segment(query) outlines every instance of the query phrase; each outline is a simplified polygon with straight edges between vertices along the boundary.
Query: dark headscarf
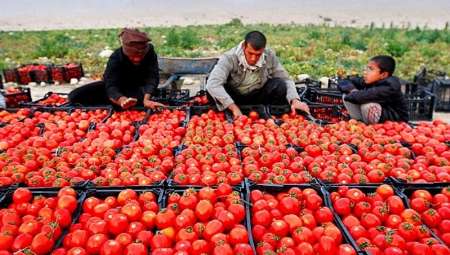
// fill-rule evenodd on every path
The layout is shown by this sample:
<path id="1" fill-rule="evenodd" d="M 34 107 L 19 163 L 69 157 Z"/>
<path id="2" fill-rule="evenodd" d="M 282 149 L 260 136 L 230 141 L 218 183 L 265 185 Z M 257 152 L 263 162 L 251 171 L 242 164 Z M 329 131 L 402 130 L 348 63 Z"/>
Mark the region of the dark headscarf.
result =
<path id="1" fill-rule="evenodd" d="M 136 29 L 125 28 L 120 32 L 119 36 L 121 40 L 122 46 L 122 48 L 124 52 L 127 56 L 143 56 L 148 52 L 149 48 L 148 42 L 151 41 L 147 34 Z"/>

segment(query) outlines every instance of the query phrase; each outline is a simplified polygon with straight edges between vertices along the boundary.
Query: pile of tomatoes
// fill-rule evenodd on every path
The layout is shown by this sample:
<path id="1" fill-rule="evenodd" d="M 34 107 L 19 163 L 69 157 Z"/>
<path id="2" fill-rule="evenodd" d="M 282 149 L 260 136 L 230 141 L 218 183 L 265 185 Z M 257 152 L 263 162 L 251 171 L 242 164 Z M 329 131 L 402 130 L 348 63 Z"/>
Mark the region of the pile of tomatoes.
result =
<path id="1" fill-rule="evenodd" d="M 349 244 L 345 244 L 343 240 L 343 236 L 339 228 L 335 225 L 332 212 L 328 207 L 324 207 L 323 200 L 316 190 L 309 188 L 301 189 L 297 187 L 293 187 L 286 191 L 271 193 L 256 189 L 251 190 L 250 197 L 252 205 L 251 211 L 253 236 L 257 250 L 257 254 L 294 254 L 311 255 L 315 254 L 328 255 L 349 255 L 351 254 L 356 255 L 356 251 Z"/>
<path id="2" fill-rule="evenodd" d="M 68 99 L 66 95 L 62 95 L 55 93 L 51 93 L 50 95 L 36 103 L 39 105 L 46 106 L 60 106 L 65 104 L 68 103 Z"/>
<path id="3" fill-rule="evenodd" d="M 14 124 L 25 119 L 26 118 L 31 114 L 31 109 L 29 108 L 22 108 L 18 110 L 13 112 L 12 112 L 5 110 L 0 110 L 0 123 L 4 123 L 4 124 L 8 123 L 10 124 Z"/>
<path id="4" fill-rule="evenodd" d="M 241 163 L 238 153 L 235 146 L 235 137 L 233 133 L 233 125 L 226 121 L 224 114 L 215 112 L 211 110 L 206 113 L 192 116 L 189 122 L 184 139 L 184 145 L 177 154 L 175 158 L 176 165 L 173 170 L 173 178 L 176 183 L 182 185 L 192 184 L 193 185 L 214 185 L 220 183 L 228 183 L 234 185 L 239 184 L 243 179 Z"/>
<path id="5" fill-rule="evenodd" d="M 409 198 L 409 203 L 412 209 L 416 210 L 421 216 L 424 222 L 428 227 L 432 229 L 447 246 L 450 246 L 450 188 L 449 187 L 439 190 L 433 189 L 437 192 L 434 195 L 426 190 L 420 189 L 414 190 Z"/>
<path id="6" fill-rule="evenodd" d="M 380 254 L 391 255 L 411 255 L 428 254 L 439 255 L 449 254 L 450 251 L 448 247 L 442 244 L 432 236 L 430 229 L 423 224 L 431 220 L 427 215 L 421 214 L 417 211 L 413 209 L 406 208 L 401 198 L 395 194 L 394 189 L 388 185 L 384 184 L 374 188 L 369 188 L 370 192 L 364 192 L 360 189 L 346 186 L 341 186 L 331 192 L 331 199 L 334 210 L 358 245 L 358 246 L 374 255 Z"/>

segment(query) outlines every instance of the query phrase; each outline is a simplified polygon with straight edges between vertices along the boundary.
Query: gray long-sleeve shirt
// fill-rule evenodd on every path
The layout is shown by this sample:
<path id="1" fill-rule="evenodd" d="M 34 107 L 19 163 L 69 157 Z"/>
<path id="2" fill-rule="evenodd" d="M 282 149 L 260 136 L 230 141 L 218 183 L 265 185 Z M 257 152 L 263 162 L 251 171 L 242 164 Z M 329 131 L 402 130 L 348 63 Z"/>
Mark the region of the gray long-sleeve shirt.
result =
<path id="1" fill-rule="evenodd" d="M 288 74 L 279 61 L 272 49 L 266 48 L 263 54 L 264 60 L 261 65 L 256 71 L 246 69 L 242 64 L 240 60 L 242 57 L 242 43 L 222 55 L 216 65 L 213 69 L 207 81 L 206 88 L 211 96 L 215 99 L 218 109 L 223 110 L 229 107 L 234 102 L 230 95 L 226 91 L 224 85 L 228 86 L 235 92 L 240 93 L 240 87 L 246 77 L 246 72 L 259 72 L 260 78 L 260 83 L 256 83 L 250 87 L 246 88 L 249 92 L 258 89 L 262 88 L 268 79 L 277 78 L 285 80 L 287 87 L 286 97 L 289 103 L 294 99 L 300 99 L 295 87 L 294 83 L 290 78 Z"/>

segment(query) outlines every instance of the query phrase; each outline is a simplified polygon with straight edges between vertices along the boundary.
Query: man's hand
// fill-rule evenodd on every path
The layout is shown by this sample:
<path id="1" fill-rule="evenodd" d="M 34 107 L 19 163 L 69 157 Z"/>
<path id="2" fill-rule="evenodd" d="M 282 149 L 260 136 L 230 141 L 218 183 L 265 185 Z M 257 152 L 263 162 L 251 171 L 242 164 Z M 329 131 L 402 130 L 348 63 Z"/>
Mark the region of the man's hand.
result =
<path id="1" fill-rule="evenodd" d="M 136 105 L 137 101 L 137 99 L 135 98 L 121 96 L 118 100 L 117 99 L 118 103 L 122 109 L 128 109 Z"/>
<path id="2" fill-rule="evenodd" d="M 164 105 L 158 102 L 149 100 L 150 99 L 144 99 L 144 102 L 143 100 L 144 107 L 149 108 L 153 110 L 156 108 L 160 107 L 164 107 Z"/>
<path id="3" fill-rule="evenodd" d="M 240 116 L 242 115 L 242 113 L 239 108 L 236 104 L 231 104 L 228 108 L 232 113 L 233 114 L 233 118 L 236 119 Z"/>
<path id="4" fill-rule="evenodd" d="M 306 112 L 306 113 L 310 113 L 309 108 L 307 104 L 297 99 L 295 99 L 291 101 L 291 110 L 293 114 L 294 112 L 295 114 L 296 110 L 300 110 Z"/>

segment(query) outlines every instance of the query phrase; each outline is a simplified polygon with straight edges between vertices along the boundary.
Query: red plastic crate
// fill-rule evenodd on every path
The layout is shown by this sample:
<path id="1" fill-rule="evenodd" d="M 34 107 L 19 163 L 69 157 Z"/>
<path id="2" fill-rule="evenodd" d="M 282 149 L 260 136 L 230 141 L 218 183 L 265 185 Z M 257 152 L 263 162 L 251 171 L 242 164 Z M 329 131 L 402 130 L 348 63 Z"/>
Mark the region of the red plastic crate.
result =
<path id="1" fill-rule="evenodd" d="M 84 72 L 81 63 L 70 63 L 65 65 L 64 64 L 66 79 L 69 81 L 73 78 L 79 79 L 84 76 Z"/>
<path id="2" fill-rule="evenodd" d="M 51 80 L 54 82 L 64 83 L 69 81 L 68 80 L 66 77 L 65 72 L 65 67 L 63 66 L 51 66 L 50 69 Z"/>
<path id="3" fill-rule="evenodd" d="M 14 82 L 14 83 L 18 82 L 18 76 L 17 69 L 5 69 L 4 71 L 3 69 L 3 74 L 5 81 L 5 83 L 10 82 Z"/>

